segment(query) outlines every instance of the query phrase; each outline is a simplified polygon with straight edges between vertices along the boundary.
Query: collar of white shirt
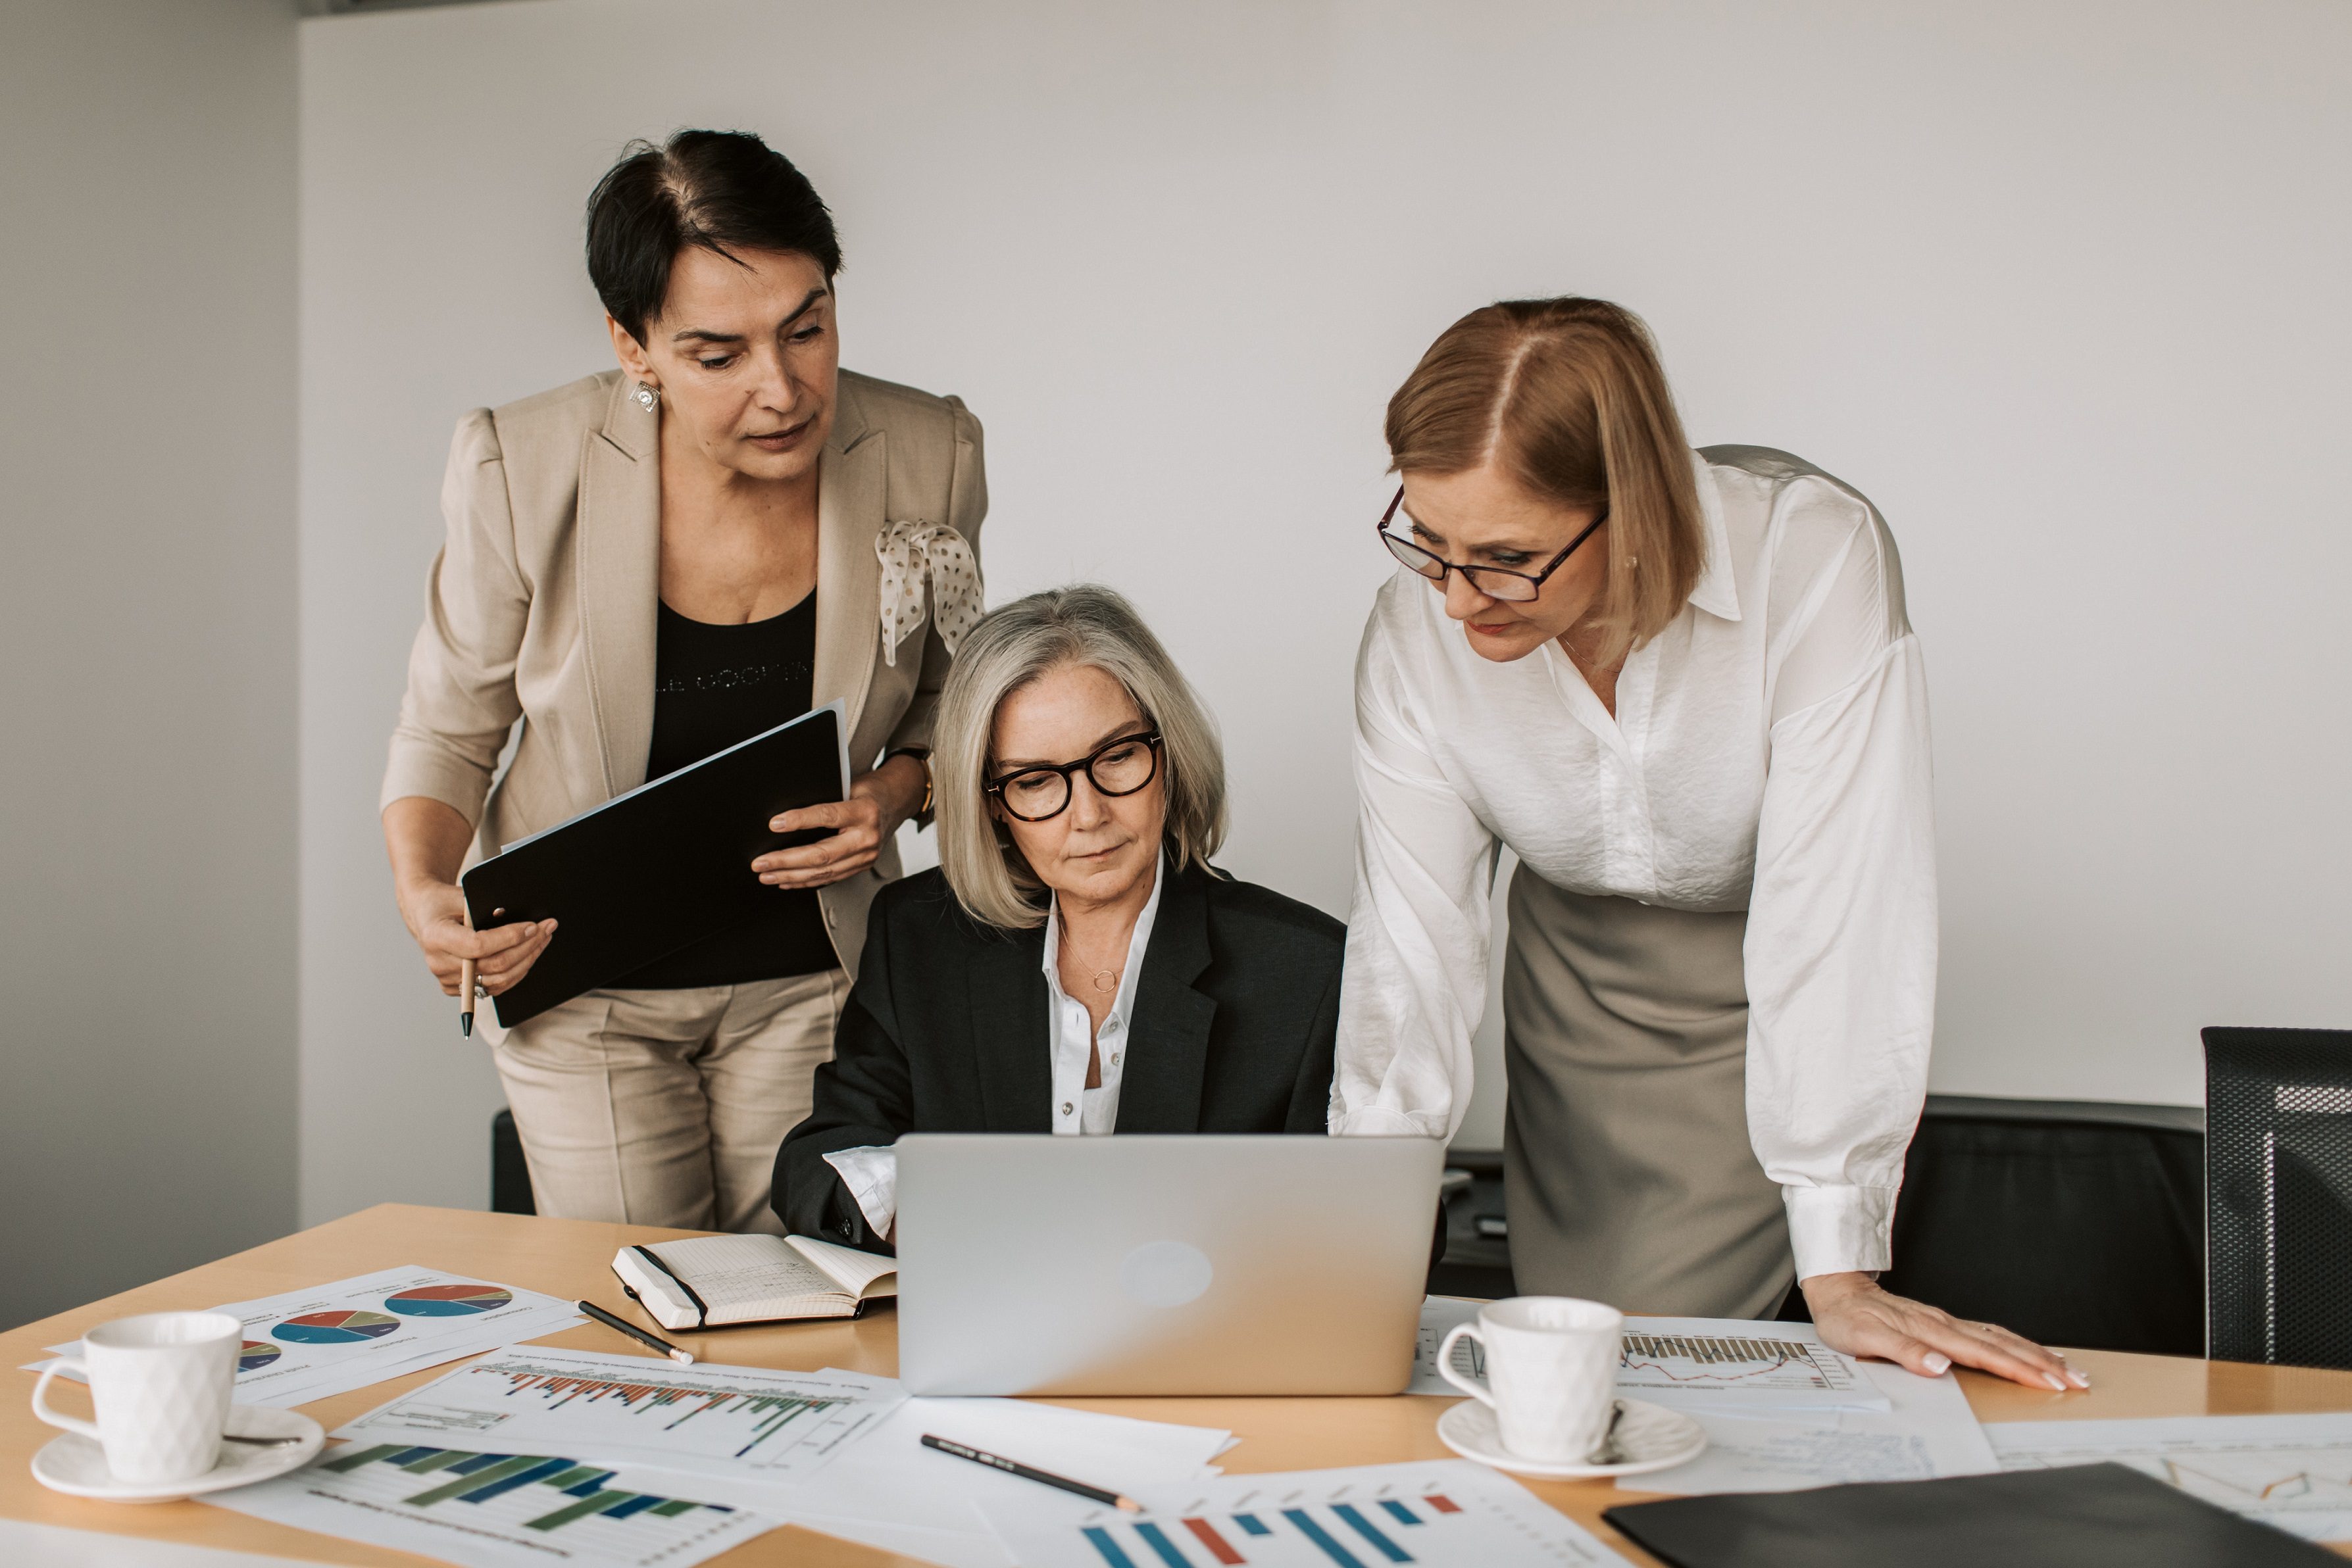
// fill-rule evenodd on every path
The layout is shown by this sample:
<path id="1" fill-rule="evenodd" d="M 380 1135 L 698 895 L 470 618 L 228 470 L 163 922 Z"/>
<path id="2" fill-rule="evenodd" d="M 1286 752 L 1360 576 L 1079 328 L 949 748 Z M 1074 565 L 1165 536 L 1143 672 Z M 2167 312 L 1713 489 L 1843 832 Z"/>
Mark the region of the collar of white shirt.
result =
<path id="1" fill-rule="evenodd" d="M 1058 977 L 1058 953 L 1062 923 L 1057 898 L 1046 924 L 1042 966 L 1047 988 L 1053 1096 L 1049 1125 L 1055 1134 L 1106 1134 L 1114 1131 L 1125 1058 L 1131 1037 L 1137 988 L 1167 879 L 1163 855 L 1154 862 L 1152 890 L 1133 928 L 1118 991 L 1099 1031 L 1095 1031 L 1087 1006 L 1066 992 Z M 1100 1050 L 1100 1088 L 1085 1089 L 1090 1052 L 1098 1042 Z"/>

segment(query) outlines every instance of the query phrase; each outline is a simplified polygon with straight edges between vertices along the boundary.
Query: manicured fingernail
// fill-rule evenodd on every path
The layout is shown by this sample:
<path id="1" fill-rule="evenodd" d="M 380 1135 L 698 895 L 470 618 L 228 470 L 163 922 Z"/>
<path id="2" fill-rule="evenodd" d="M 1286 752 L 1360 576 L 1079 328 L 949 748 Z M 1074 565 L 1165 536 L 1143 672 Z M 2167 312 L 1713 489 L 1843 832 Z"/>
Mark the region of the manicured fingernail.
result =
<path id="1" fill-rule="evenodd" d="M 2080 1371 L 2069 1367 L 2065 1373 L 2065 1376 L 2076 1388 L 2087 1390 L 2091 1385 L 2090 1380 Z"/>
<path id="2" fill-rule="evenodd" d="M 2045 1381 L 2054 1391 L 2063 1392 L 2066 1391 L 2067 1385 L 2066 1382 L 2057 1375 L 2045 1373 L 2043 1376 Z"/>
<path id="3" fill-rule="evenodd" d="M 1952 1364 L 1949 1358 L 1940 1353 L 1931 1352 L 1923 1359 L 1929 1375 L 1938 1376 L 1948 1371 Z"/>

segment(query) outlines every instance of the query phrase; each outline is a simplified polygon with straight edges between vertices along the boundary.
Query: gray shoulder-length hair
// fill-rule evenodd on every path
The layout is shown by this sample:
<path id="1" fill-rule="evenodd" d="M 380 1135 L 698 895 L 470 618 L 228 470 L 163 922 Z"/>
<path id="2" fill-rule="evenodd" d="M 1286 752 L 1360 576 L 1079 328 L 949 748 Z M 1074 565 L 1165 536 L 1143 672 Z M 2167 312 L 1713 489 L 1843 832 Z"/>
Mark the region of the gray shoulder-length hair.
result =
<path id="1" fill-rule="evenodd" d="M 968 633 L 957 652 L 938 707 L 931 759 L 941 868 L 959 901 L 978 921 L 1004 929 L 1032 928 L 1044 924 L 1048 902 L 1043 885 L 986 806 L 993 723 L 1003 701 L 1057 666 L 1097 667 L 1119 681 L 1162 739 L 1161 776 L 1167 805 L 1163 843 L 1173 867 L 1207 863 L 1223 841 L 1226 828 L 1225 783 L 1221 742 L 1213 721 L 1160 641 L 1121 594 L 1100 585 L 1078 585 L 1029 595 L 990 612 Z"/>

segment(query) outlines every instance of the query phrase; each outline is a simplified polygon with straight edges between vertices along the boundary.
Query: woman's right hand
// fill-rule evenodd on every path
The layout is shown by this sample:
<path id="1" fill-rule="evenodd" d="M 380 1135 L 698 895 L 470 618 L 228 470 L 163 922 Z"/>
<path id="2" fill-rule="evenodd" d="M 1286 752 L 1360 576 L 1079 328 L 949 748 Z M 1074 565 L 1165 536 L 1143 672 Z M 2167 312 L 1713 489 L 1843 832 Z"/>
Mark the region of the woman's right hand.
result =
<path id="1" fill-rule="evenodd" d="M 463 893 L 456 883 L 421 879 L 402 887 L 398 903 L 404 921 L 446 995 L 457 996 L 463 960 L 470 957 L 478 961 L 478 980 L 486 993 L 495 997 L 520 981 L 546 947 L 558 924 L 554 919 L 514 923 L 476 932 L 466 925 Z"/>

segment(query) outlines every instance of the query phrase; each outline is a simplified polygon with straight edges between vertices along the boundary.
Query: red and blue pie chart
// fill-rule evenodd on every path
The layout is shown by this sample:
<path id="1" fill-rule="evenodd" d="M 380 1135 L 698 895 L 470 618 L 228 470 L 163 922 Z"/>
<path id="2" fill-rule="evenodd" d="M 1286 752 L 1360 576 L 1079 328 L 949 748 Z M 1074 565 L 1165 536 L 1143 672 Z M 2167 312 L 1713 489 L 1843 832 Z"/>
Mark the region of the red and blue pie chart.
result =
<path id="1" fill-rule="evenodd" d="M 243 1342 L 240 1351 L 237 1369 L 240 1373 L 255 1371 L 267 1366 L 280 1358 L 282 1353 L 278 1347 L 268 1343 L 247 1340 Z"/>
<path id="2" fill-rule="evenodd" d="M 466 1283 L 419 1287 L 397 1292 L 385 1299 L 383 1305 L 393 1312 L 407 1316 L 461 1316 L 497 1310 L 509 1304 L 513 1298 L 509 1291 L 488 1284 Z"/>
<path id="3" fill-rule="evenodd" d="M 350 1343 L 380 1338 L 399 1329 L 400 1319 L 368 1311 L 339 1310 L 307 1314 L 285 1320 L 271 1331 L 271 1337 L 288 1343 L 328 1344 Z"/>

